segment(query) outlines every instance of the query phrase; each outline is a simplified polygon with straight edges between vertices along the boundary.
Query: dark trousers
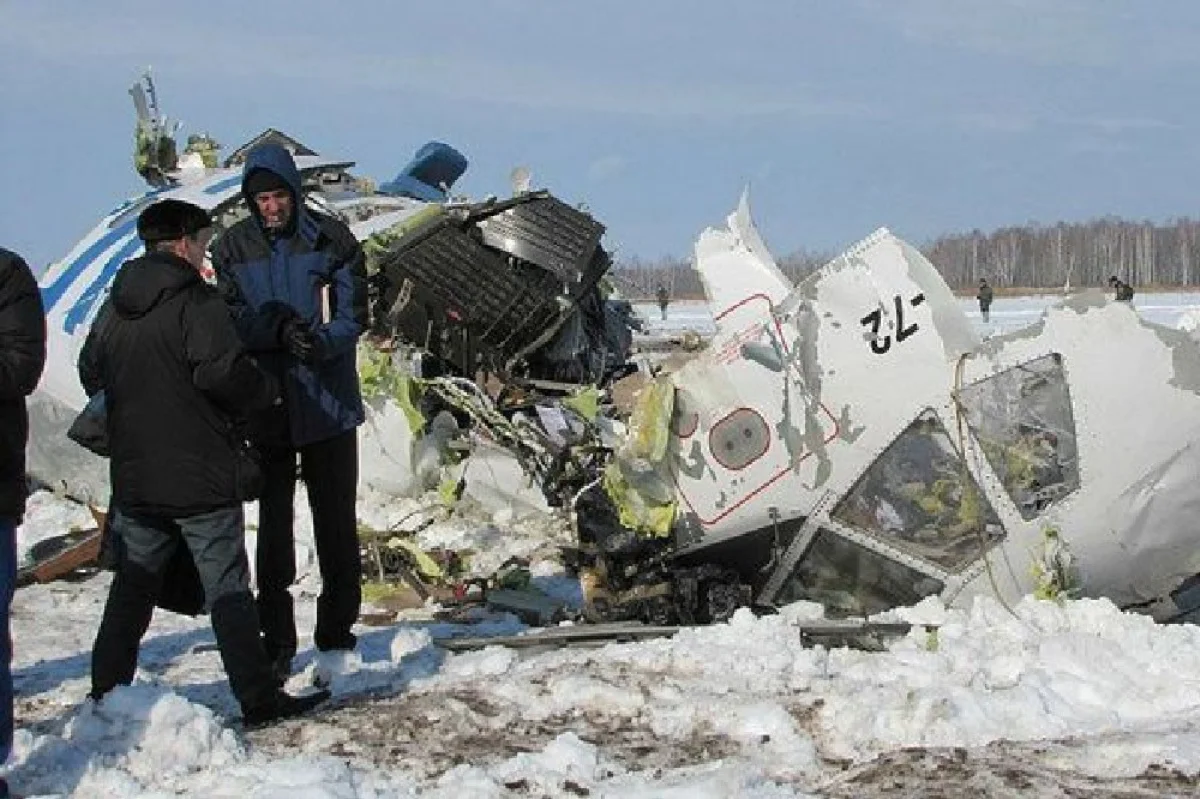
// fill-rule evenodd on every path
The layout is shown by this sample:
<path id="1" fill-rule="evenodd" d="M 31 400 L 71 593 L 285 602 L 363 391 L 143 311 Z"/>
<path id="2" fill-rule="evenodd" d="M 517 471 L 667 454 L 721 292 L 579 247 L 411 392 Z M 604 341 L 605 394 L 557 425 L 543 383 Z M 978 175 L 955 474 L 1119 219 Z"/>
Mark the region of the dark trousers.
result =
<path id="1" fill-rule="evenodd" d="M 244 709 L 269 701 L 275 693 L 275 679 L 261 641 L 257 611 L 249 587 L 249 565 L 244 543 L 244 520 L 241 506 L 178 518 L 135 516 L 114 509 L 109 521 L 115 534 L 120 535 L 125 548 L 114 577 L 92 653 L 92 694 L 99 697 L 119 684 L 130 684 L 135 673 L 139 644 L 150 622 L 168 562 L 178 546 L 185 545 L 190 549 L 202 583 L 216 641 L 233 693 Z"/>
<path id="2" fill-rule="evenodd" d="M 298 448 L 262 447 L 264 484 L 259 506 L 259 530 L 256 554 L 257 599 L 266 650 L 273 661 L 293 656 L 298 646 L 292 597 L 289 590 L 296 578 L 293 523 L 297 460 L 307 489 L 322 586 L 318 601 L 314 642 L 318 650 L 353 649 L 357 641 L 351 630 L 358 617 L 361 603 L 361 567 L 355 504 L 358 479 L 357 431 L 352 430 L 334 437 Z"/>
<path id="3" fill-rule="evenodd" d="M 12 520 L 0 519 L 0 764 L 6 762 L 11 750 L 13 735 L 13 715 L 14 693 L 11 669 L 12 645 L 10 626 L 10 613 L 15 587 L 17 569 L 16 524 Z"/>

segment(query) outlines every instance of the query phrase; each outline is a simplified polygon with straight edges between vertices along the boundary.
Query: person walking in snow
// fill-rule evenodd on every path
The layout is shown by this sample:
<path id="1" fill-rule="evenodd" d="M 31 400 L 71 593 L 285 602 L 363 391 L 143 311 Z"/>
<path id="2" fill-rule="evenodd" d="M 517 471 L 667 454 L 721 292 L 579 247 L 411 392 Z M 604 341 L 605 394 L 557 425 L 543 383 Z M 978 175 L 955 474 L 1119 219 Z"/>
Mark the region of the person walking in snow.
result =
<path id="1" fill-rule="evenodd" d="M 1131 285 L 1121 280 L 1115 275 L 1110 277 L 1109 284 L 1114 290 L 1114 297 L 1116 301 L 1132 302 L 1134 291 Z"/>
<path id="2" fill-rule="evenodd" d="M 280 680 L 288 678 L 298 642 L 290 587 L 296 578 L 293 520 L 297 465 L 307 490 L 322 585 L 313 640 L 320 653 L 348 653 L 358 641 L 352 631 L 361 606 L 361 565 L 356 519 L 358 468 L 357 428 L 365 419 L 356 366 L 356 343 L 368 326 L 367 283 L 363 250 L 345 223 L 304 207 L 300 174 L 289 151 L 269 142 L 250 151 L 243 172 L 242 193 L 251 213 L 220 236 L 212 257 L 218 281 L 246 346 L 282 384 L 283 403 L 253 420 L 251 435 L 263 452 L 264 480 L 256 558 L 259 608 L 266 647 Z"/>
<path id="3" fill-rule="evenodd" d="M 121 266 L 77 361 L 80 380 L 89 397 L 105 391 L 112 493 L 109 522 L 123 545 L 92 652 L 90 696 L 98 702 L 117 685 L 129 684 L 135 675 L 139 643 L 149 625 L 167 566 L 179 545 L 188 546 L 198 570 L 221 659 L 247 726 L 299 715 L 329 697 L 324 691 L 297 698 L 279 689 L 261 638 L 257 610 L 251 593 L 242 503 L 255 497 L 257 468 L 246 448 L 238 421 L 247 413 L 279 402 L 279 385 L 246 354 L 220 295 L 199 275 L 213 227 L 207 211 L 190 203 L 169 199 L 148 206 L 137 219 L 137 230 L 148 251 Z"/>
<path id="4" fill-rule="evenodd" d="M 12 650 L 10 631 L 10 613 L 17 573 L 16 527 L 22 522 L 28 490 L 25 469 L 28 422 L 26 399 L 36 387 L 45 364 L 46 338 L 44 311 L 37 283 L 25 261 L 13 252 L 0 248 L 0 765 L 7 761 L 13 742 L 13 683 L 11 670 Z M 0 777 L 0 799 L 9 795 L 6 781 Z"/>
<path id="5" fill-rule="evenodd" d="M 989 322 L 990 314 L 990 309 L 993 299 L 994 293 L 992 288 L 988 283 L 986 279 L 981 279 L 976 297 L 981 312 L 982 320 L 985 324 Z"/>
<path id="6" fill-rule="evenodd" d="M 664 284 L 658 284 L 656 292 L 656 297 L 657 303 L 660 307 L 661 317 L 664 322 L 667 318 L 667 310 L 670 299 L 670 293 Z"/>

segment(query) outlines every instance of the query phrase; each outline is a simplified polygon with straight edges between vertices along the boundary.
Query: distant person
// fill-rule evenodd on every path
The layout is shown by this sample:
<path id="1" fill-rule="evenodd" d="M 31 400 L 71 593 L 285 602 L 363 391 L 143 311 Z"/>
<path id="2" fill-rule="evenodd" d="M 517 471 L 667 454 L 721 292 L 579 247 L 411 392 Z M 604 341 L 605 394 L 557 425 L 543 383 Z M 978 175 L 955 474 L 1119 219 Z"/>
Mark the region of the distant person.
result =
<path id="1" fill-rule="evenodd" d="M 656 295 L 657 303 L 660 307 L 661 317 L 664 322 L 667 318 L 667 310 L 670 300 L 670 294 L 667 288 L 663 285 L 659 284 L 656 291 Z"/>
<path id="2" fill-rule="evenodd" d="M 358 427 L 366 421 L 356 364 L 358 340 L 368 327 L 368 291 L 363 248 L 343 221 L 305 208 L 300 174 L 289 151 L 270 142 L 250 151 L 243 170 L 242 193 L 250 215 L 229 228 L 216 243 L 212 258 L 218 281 L 245 345 L 283 387 L 283 404 L 256 416 L 250 434 L 263 453 L 264 486 L 259 505 L 259 527 L 256 556 L 257 600 L 266 647 L 281 682 L 289 676 L 298 646 L 291 586 L 296 578 L 293 524 L 297 469 L 306 486 L 321 581 L 313 640 L 319 653 L 317 681 L 342 664 L 358 642 L 352 630 L 361 607 L 361 558 L 357 531 Z"/>
<path id="3" fill-rule="evenodd" d="M 33 392 L 41 376 L 46 357 L 46 334 L 43 307 L 37 283 L 25 261 L 13 252 L 0 248 L 0 766 L 9 758 L 13 739 L 13 684 L 11 671 L 12 647 L 10 632 L 10 612 L 15 586 L 17 567 L 16 529 L 22 520 L 28 491 L 25 467 L 28 421 L 25 398 Z M 9 797 L 7 782 L 0 777 L 0 797 Z"/>
<path id="4" fill-rule="evenodd" d="M 982 316 L 982 320 L 985 324 L 989 322 L 990 314 L 990 310 L 993 300 L 994 292 L 992 288 L 988 283 L 986 279 L 980 279 L 979 288 L 976 296 Z"/>
<path id="5" fill-rule="evenodd" d="M 150 622 L 167 566 L 179 545 L 187 545 L 197 566 L 221 660 L 248 727 L 301 714 L 328 698 L 328 691 L 297 697 L 280 690 L 262 642 L 257 609 L 251 591 L 242 502 L 256 497 L 257 466 L 245 451 L 240 422 L 250 412 L 279 402 L 279 386 L 245 351 L 219 292 L 200 277 L 212 227 L 208 212 L 190 203 L 168 199 L 148 206 L 137 219 L 137 231 L 148 252 L 123 264 L 79 355 L 79 380 L 89 396 L 105 391 L 112 493 L 109 522 L 123 545 L 92 652 L 90 697 L 98 701 L 116 686 L 133 681 L 140 643 Z"/>
<path id="6" fill-rule="evenodd" d="M 1131 285 L 1121 280 L 1116 275 L 1109 277 L 1109 285 L 1114 290 L 1115 300 L 1127 302 L 1132 302 L 1134 291 Z"/>

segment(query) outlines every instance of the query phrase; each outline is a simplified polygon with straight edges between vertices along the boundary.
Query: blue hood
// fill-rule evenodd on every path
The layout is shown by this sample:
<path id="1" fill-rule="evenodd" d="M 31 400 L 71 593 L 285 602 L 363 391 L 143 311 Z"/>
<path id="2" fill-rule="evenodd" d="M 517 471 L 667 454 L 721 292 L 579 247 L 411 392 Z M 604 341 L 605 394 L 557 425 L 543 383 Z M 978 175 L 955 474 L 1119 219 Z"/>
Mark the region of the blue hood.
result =
<path id="1" fill-rule="evenodd" d="M 269 171 L 286 181 L 292 193 L 297 213 L 303 216 L 302 189 L 302 181 L 300 173 L 290 152 L 278 143 L 268 142 L 253 149 L 247 156 L 242 175 L 242 194 L 253 217 L 261 224 L 261 220 L 254 199 L 246 192 L 246 180 L 253 171 L 260 169 Z"/>

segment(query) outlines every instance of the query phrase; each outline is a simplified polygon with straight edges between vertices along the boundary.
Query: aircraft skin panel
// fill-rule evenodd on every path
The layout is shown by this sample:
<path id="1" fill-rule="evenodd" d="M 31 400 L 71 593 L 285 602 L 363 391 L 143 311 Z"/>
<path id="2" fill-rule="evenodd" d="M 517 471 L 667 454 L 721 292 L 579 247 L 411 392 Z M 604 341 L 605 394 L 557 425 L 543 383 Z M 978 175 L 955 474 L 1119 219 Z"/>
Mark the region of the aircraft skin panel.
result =
<path id="1" fill-rule="evenodd" d="M 719 345 L 733 319 L 722 321 L 732 310 L 751 297 L 763 295 L 772 305 L 781 302 L 794 287 L 774 262 L 750 216 L 747 192 L 743 194 L 739 206 L 727 219 L 726 228 L 709 228 L 700 235 L 695 246 L 695 267 L 701 279 L 717 329 L 713 345 Z"/>
<path id="2" fill-rule="evenodd" d="M 68 408 L 78 410 L 86 400 L 75 371 L 76 361 L 86 335 L 120 266 L 143 251 L 143 247 L 136 234 L 136 218 L 141 209 L 155 201 L 170 198 L 192 202 L 210 212 L 240 197 L 241 169 L 212 169 L 190 176 L 187 183 L 164 190 L 152 191 L 126 201 L 104 217 L 64 259 L 50 266 L 39 280 L 47 319 L 47 366 L 39 389 Z M 318 170 L 346 168 L 353 165 L 352 161 L 314 156 L 299 156 L 295 159 L 302 174 Z"/>
<path id="3" fill-rule="evenodd" d="M 794 460 L 788 449 L 786 437 L 795 433 L 796 419 L 784 387 L 783 365 L 790 355 L 782 324 L 772 316 L 768 295 L 756 293 L 729 307 L 719 319 L 730 333 L 719 348 L 711 351 L 712 369 L 696 367 L 681 374 L 676 384 L 686 406 L 693 395 L 707 397 L 707 401 L 692 399 L 689 404 L 707 406 L 704 420 L 697 419 L 697 428 L 679 439 L 677 452 L 707 452 L 714 465 L 702 480 L 691 480 L 677 471 L 676 483 L 681 499 L 704 527 L 716 526 L 800 466 L 812 452 L 798 453 Z M 740 460 L 731 461 L 714 437 L 720 437 L 723 427 L 739 423 L 734 415 L 752 413 L 761 421 L 761 429 L 765 431 L 765 445 L 732 454 Z M 837 436 L 837 419 L 825 408 L 819 409 L 822 443 L 831 442 Z M 757 444 L 753 422 L 734 431 L 749 445 Z M 758 347 L 762 353 L 757 361 L 743 355 L 744 348 Z M 714 381 L 725 389 L 717 392 L 707 386 Z M 717 479 L 718 471 L 730 477 L 724 484 Z"/>
<path id="4" fill-rule="evenodd" d="M 843 493 L 924 407 L 938 407 L 946 402 L 948 366 L 945 344 L 934 323 L 934 310 L 924 298 L 924 288 L 912 279 L 909 256 L 885 230 L 847 257 L 838 258 L 789 295 L 786 316 L 775 316 L 768 288 L 744 297 L 724 310 L 718 329 L 723 332 L 691 369 L 681 370 L 675 382 L 687 406 L 708 405 L 698 410 L 697 430 L 675 442 L 677 493 L 704 530 L 706 545 L 769 523 L 772 507 L 786 519 L 805 514 L 819 492 Z M 750 407 L 763 416 L 771 433 L 769 449 L 746 468 L 728 469 L 714 451 L 712 439 L 717 425 L 738 407 Z"/>
<path id="5" fill-rule="evenodd" d="M 972 434 L 968 458 L 1010 532 L 1004 546 L 1027 590 L 1031 590 L 1030 553 L 1042 549 L 1045 529 L 1055 528 L 1069 547 L 1079 571 L 1080 589 L 1084 596 L 1105 596 L 1124 606 L 1158 599 L 1187 577 L 1200 571 L 1200 548 L 1195 546 L 1200 464 L 1200 401 L 1195 374 L 1182 374 L 1178 362 L 1181 350 L 1194 354 L 1194 346 L 1169 330 L 1141 320 L 1127 304 L 1108 301 L 1097 292 L 1049 309 L 1036 327 L 992 340 L 964 365 L 962 384 L 967 385 L 1056 352 L 1062 357 L 1062 369 L 1068 379 L 1076 435 L 1079 487 L 1028 520 L 1021 516 Z M 1128 364 L 1137 364 L 1137 379 L 1131 381 Z"/>
<path id="6" fill-rule="evenodd" d="M 766 251 L 748 214 L 745 196 L 738 211 L 728 217 L 726 230 L 707 229 L 696 244 L 696 267 L 704 283 L 717 329 L 707 354 L 676 375 L 674 380 L 681 403 L 704 409 L 694 428 L 674 445 L 681 468 L 675 470 L 677 488 L 682 501 L 704 527 L 711 527 L 727 520 L 744 524 L 765 523 L 768 504 L 758 499 L 801 463 L 803 456 L 789 454 L 788 438 L 795 439 L 794 403 L 789 403 L 789 389 L 782 375 L 788 355 L 787 334 L 773 314 L 773 307 L 793 290 Z M 826 412 L 825 423 L 829 430 L 836 430 L 836 420 Z M 744 352 L 755 353 L 757 361 L 745 357 Z M 745 510 L 754 512 L 747 520 Z"/>

